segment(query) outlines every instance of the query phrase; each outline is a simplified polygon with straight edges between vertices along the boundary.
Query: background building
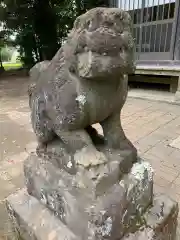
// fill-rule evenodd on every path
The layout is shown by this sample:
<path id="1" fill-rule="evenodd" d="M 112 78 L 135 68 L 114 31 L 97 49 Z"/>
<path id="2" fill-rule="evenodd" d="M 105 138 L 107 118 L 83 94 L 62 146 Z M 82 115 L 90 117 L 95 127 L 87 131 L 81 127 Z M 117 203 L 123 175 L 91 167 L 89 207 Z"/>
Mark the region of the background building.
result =
<path id="1" fill-rule="evenodd" d="M 176 90 L 180 89 L 180 82 L 178 88 L 178 81 L 180 74 L 180 0 L 111 0 L 111 6 L 120 8 L 129 12 L 132 18 L 133 24 L 133 32 L 135 40 L 136 48 L 136 53 L 135 57 L 137 62 L 137 69 L 136 74 L 149 75 L 166 76 L 170 76 L 170 89 L 172 92 L 176 92 Z M 159 78 L 159 81 L 162 81 L 162 78 Z"/>
<path id="2" fill-rule="evenodd" d="M 115 6 L 123 9 L 129 11 L 133 21 L 134 25 L 134 36 L 136 40 L 136 60 L 180 60 L 180 56 L 179 39 L 180 31 L 178 31 L 179 0 L 175 1 L 176 0 L 118 0 L 111 3 Z"/>

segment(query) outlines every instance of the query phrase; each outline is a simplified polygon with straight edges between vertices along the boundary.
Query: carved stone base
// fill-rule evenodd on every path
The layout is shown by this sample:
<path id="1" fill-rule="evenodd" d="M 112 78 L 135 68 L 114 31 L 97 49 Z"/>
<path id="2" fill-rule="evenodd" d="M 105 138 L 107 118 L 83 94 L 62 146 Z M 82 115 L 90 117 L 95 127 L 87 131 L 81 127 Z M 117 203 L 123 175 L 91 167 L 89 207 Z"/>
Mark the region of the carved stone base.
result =
<path id="1" fill-rule="evenodd" d="M 71 231 L 56 217 L 55 217 L 53 213 L 44 206 L 36 199 L 27 193 L 26 189 L 23 189 L 15 194 L 8 197 L 7 202 L 7 208 L 9 213 L 9 217 L 12 223 L 12 227 L 11 232 L 14 232 L 10 238 L 10 240 L 17 240 L 21 239 L 26 240 L 79 240 L 75 234 Z"/>
<path id="2" fill-rule="evenodd" d="M 62 169 L 60 170 L 57 168 L 50 162 L 37 157 L 35 155 L 31 155 L 29 159 L 25 162 L 25 174 L 28 192 L 35 197 L 42 203 L 46 205 L 64 223 L 75 233 L 80 236 L 82 236 L 86 239 L 91 235 L 98 236 L 98 239 L 105 236 L 109 239 L 115 239 L 120 238 L 140 221 L 140 216 L 149 206 L 152 202 L 153 181 L 151 169 L 149 163 L 136 163 L 131 169 L 130 173 L 126 175 L 125 174 L 119 183 L 120 169 L 117 162 L 111 162 L 107 165 L 100 165 L 97 169 L 97 167 L 89 169 L 81 169 L 74 175 L 68 173 Z M 106 225 L 110 220 L 111 230 L 110 228 L 106 235 Z"/>
<path id="3" fill-rule="evenodd" d="M 15 194 L 8 197 L 7 202 L 7 206 L 9 214 L 12 224 L 12 232 L 15 232 L 9 240 L 17 240 L 21 239 L 26 240 L 84 240 L 86 239 L 76 235 L 64 224 L 47 208 L 42 204 L 35 198 L 29 195 L 24 188 Z M 124 236 L 122 240 L 176 240 L 176 231 L 177 221 L 178 207 L 176 203 L 170 199 L 165 196 L 161 195 L 154 198 L 153 207 L 149 208 L 147 212 L 142 216 L 143 223 L 141 227 L 134 233 L 130 233 Z M 103 227 L 104 231 L 107 233 L 111 226 L 111 222 L 106 222 L 107 225 Z M 103 238 L 87 238 L 90 239 L 109 239 L 105 237 Z M 164 214 L 162 214 L 162 205 L 163 209 Z M 80 224 L 78 220 L 77 226 Z"/>
<path id="4" fill-rule="evenodd" d="M 152 240 L 179 240 L 176 237 L 177 220 L 178 212 L 178 205 L 172 200 L 166 196 L 164 195 L 159 195 L 154 197 L 153 206 L 143 215 L 144 219 L 145 225 L 140 228 L 137 232 L 126 235 L 122 240 L 147 240 L 145 239 Z M 162 207 L 163 209 L 163 215 L 162 212 Z"/>
<path id="5" fill-rule="evenodd" d="M 68 172 L 63 169 L 59 169 L 49 161 L 39 158 L 35 155 L 31 155 L 25 162 L 25 171 L 26 183 L 28 191 L 33 197 L 29 196 L 25 190 L 21 191 L 15 195 L 10 196 L 7 200 L 7 204 L 10 216 L 15 223 L 15 227 L 22 239 L 44 239 L 58 239 L 99 240 L 103 239 L 112 240 L 146 240 L 148 235 L 150 240 L 175 240 L 178 210 L 178 206 L 175 202 L 164 196 L 158 196 L 153 199 L 153 173 L 150 164 L 140 160 L 132 166 L 128 174 L 125 174 L 118 179 L 118 165 L 111 163 L 99 166 L 94 169 L 79 169 L 74 175 Z"/>

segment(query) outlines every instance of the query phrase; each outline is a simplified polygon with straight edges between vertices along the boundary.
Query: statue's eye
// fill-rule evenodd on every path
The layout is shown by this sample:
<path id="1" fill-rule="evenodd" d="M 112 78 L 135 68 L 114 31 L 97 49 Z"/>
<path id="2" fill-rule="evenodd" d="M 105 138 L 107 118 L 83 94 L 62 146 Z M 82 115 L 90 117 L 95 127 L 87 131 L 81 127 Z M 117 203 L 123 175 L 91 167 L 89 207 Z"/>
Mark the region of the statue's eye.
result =
<path id="1" fill-rule="evenodd" d="M 91 21 L 89 19 L 87 22 L 87 27 L 90 27 L 91 23 Z"/>
<path id="2" fill-rule="evenodd" d="M 86 29 L 89 31 L 93 31 L 93 25 L 94 25 L 92 20 L 88 20 L 86 23 Z"/>
<path id="3" fill-rule="evenodd" d="M 90 21 L 88 28 L 88 31 L 91 32 L 95 31 L 97 29 L 98 25 L 99 24 L 95 21 Z"/>

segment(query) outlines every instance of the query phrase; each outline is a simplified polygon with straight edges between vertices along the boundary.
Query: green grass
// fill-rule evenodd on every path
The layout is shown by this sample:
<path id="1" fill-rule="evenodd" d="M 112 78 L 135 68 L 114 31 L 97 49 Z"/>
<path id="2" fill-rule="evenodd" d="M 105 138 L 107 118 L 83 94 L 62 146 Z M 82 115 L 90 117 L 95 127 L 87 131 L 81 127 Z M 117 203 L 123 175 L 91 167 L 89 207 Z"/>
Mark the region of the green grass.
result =
<path id="1" fill-rule="evenodd" d="M 6 71 L 8 70 L 21 68 L 22 67 L 22 63 L 18 62 L 17 63 L 13 63 L 9 62 L 10 63 L 3 63 L 3 66 Z"/>

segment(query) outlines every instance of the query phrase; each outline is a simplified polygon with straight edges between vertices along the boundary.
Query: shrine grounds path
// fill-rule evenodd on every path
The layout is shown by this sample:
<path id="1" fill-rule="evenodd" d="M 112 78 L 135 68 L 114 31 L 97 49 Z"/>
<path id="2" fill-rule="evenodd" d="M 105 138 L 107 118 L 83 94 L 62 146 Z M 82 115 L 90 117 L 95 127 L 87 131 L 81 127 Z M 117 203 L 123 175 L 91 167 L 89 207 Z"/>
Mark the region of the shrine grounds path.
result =
<path id="1" fill-rule="evenodd" d="M 144 100 L 129 98 L 128 99 L 122 112 L 122 124 L 126 134 L 138 149 L 139 155 L 151 163 L 154 169 L 154 179 L 155 183 L 154 192 L 165 193 L 172 197 L 180 203 L 180 141 L 172 142 L 180 136 L 180 106 L 166 103 Z M 10 77 L 6 79 L 0 79 L 0 239 L 7 239 L 8 234 L 11 234 L 8 229 L 8 221 L 4 203 L 7 196 L 24 186 L 23 171 L 23 162 L 30 152 L 35 149 L 36 143 L 35 136 L 31 129 L 27 94 L 28 78 Z M 97 129 L 101 130 L 97 124 Z M 180 239 L 180 234 L 178 238 Z M 180 223 L 180 214 L 179 221 Z"/>

